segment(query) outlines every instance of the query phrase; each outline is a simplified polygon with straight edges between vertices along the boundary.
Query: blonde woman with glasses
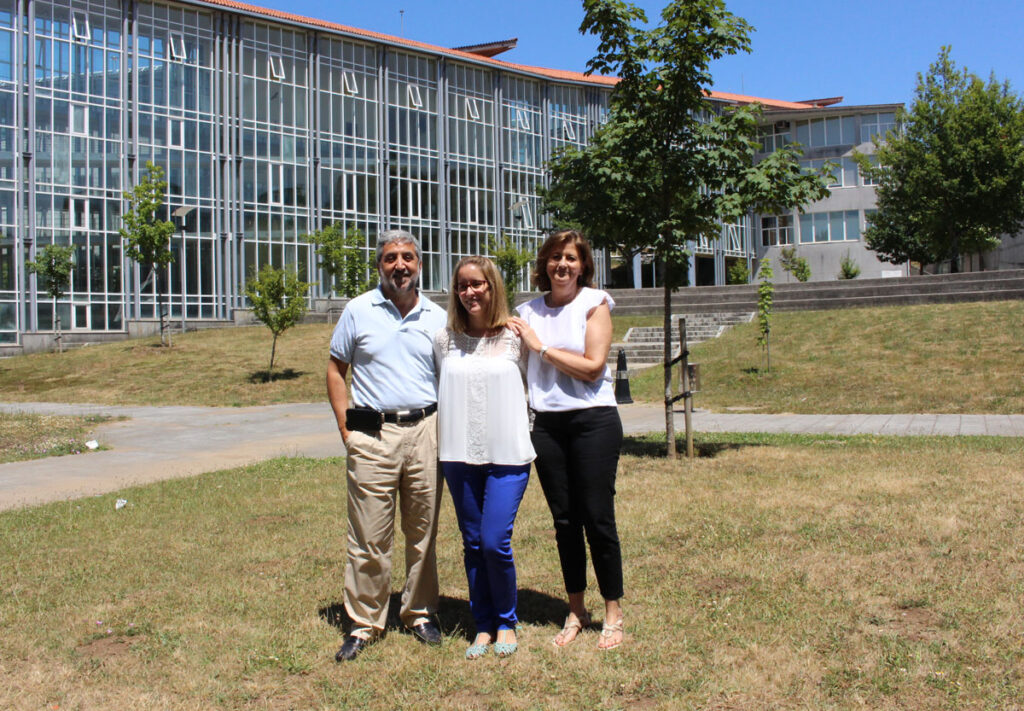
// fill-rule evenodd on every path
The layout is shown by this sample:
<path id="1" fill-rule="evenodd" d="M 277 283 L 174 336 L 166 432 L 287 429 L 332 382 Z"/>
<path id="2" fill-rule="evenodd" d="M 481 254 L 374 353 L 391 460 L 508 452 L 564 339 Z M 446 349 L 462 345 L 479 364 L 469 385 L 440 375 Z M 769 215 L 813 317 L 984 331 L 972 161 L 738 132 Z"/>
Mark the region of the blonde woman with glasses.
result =
<path id="1" fill-rule="evenodd" d="M 454 270 L 449 297 L 448 326 L 435 335 L 435 354 L 439 366 L 438 417 L 439 461 L 455 507 L 464 546 L 464 560 L 469 586 L 470 607 L 478 633 L 466 653 L 467 660 L 485 656 L 492 645 L 495 655 L 505 657 L 517 651 L 517 579 L 511 544 L 514 522 L 528 482 L 530 468 L 535 455 L 530 439 L 524 379 L 527 352 L 519 336 L 506 325 L 509 317 L 501 275 L 489 259 L 473 255 L 460 260 Z"/>

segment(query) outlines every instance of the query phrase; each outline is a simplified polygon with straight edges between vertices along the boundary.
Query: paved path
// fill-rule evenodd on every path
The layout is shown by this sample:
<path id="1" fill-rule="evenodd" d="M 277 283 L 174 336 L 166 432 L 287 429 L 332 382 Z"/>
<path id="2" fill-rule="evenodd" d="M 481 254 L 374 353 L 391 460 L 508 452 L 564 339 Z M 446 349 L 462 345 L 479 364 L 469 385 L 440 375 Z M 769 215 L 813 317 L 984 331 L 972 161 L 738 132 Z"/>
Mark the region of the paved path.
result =
<path id="1" fill-rule="evenodd" d="M 0 510 L 44 502 L 112 492 L 123 487 L 229 468 L 280 456 L 330 457 L 344 454 L 329 405 L 325 403 L 236 408 L 103 406 L 42 403 L 0 403 L 0 411 L 54 414 L 102 414 L 129 418 L 99 426 L 94 433 L 109 450 L 82 455 L 0 464 Z M 694 430 L 706 432 L 747 431 L 800 433 L 910 435 L 991 435 L 1024 437 L 1024 415 L 779 415 L 696 412 L 693 416 Z M 630 434 L 664 430 L 664 415 L 660 406 L 635 404 L 620 407 L 625 431 Z M 683 415 L 676 412 L 676 427 L 683 429 Z"/>

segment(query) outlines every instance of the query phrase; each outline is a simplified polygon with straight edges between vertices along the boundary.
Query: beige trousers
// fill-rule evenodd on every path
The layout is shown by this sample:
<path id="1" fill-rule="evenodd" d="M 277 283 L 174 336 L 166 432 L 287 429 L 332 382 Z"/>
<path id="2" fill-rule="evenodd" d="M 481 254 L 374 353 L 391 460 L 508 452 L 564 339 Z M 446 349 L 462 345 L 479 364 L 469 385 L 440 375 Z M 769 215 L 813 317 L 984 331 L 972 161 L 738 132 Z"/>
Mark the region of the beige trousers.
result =
<path id="1" fill-rule="evenodd" d="M 350 634 L 374 638 L 385 629 L 390 592 L 391 560 L 395 532 L 396 502 L 400 508 L 402 530 L 405 537 L 406 582 L 401 599 L 401 621 L 409 627 L 425 622 L 437 609 L 439 591 L 436 566 L 435 539 L 442 492 L 441 475 L 437 464 L 436 413 L 412 424 L 384 424 L 380 433 L 374 435 L 352 431 L 347 444 L 348 544 L 344 603 L 353 624 Z"/>

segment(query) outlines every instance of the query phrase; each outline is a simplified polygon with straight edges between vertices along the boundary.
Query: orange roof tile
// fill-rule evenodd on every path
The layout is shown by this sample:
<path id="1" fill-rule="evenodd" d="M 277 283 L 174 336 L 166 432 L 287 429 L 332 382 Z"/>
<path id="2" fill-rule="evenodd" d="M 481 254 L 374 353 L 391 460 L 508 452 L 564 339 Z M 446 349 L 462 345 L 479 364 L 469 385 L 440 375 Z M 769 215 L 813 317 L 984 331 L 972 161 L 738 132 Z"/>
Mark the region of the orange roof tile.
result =
<path id="1" fill-rule="evenodd" d="M 794 102 L 756 97 L 732 93 L 716 91 L 709 91 L 708 94 L 713 99 L 744 104 L 759 103 L 767 108 L 780 109 L 808 109 L 815 108 L 815 104 Z"/>

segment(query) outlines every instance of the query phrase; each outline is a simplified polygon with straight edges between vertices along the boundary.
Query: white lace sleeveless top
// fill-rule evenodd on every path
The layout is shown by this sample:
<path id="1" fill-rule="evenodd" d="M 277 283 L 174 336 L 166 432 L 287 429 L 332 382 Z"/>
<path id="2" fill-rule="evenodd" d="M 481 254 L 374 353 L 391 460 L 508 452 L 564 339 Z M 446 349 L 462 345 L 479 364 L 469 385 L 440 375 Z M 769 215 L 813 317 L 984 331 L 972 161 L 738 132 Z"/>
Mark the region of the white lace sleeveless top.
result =
<path id="1" fill-rule="evenodd" d="M 519 337 L 507 328 L 496 336 L 476 338 L 445 328 L 435 334 L 434 345 L 436 358 L 440 371 L 438 394 L 438 451 L 440 460 L 480 464 L 522 465 L 533 461 L 535 454 L 530 439 L 524 379 L 526 352 Z"/>

